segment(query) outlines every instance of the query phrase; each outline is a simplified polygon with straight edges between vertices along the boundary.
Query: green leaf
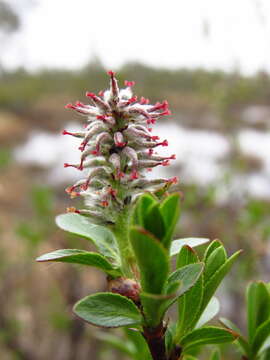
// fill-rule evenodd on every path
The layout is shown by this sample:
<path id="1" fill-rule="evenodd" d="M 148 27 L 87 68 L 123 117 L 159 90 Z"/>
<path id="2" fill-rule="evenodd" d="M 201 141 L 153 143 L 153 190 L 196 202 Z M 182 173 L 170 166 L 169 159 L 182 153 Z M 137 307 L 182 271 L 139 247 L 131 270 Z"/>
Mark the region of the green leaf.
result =
<path id="1" fill-rule="evenodd" d="M 56 223 L 60 228 L 64 230 L 85 238 L 91 241 L 104 256 L 108 258 L 113 259 L 116 264 L 120 264 L 120 258 L 117 246 L 113 235 L 110 230 L 104 227 L 99 225 L 91 224 L 86 217 L 75 213 L 66 213 L 68 214 L 63 214 L 56 217 Z"/>
<path id="2" fill-rule="evenodd" d="M 214 350 L 211 355 L 210 360 L 221 360 L 221 355 L 219 350 L 217 349 L 218 350 Z"/>
<path id="3" fill-rule="evenodd" d="M 268 319 L 258 327 L 255 333 L 251 346 L 251 350 L 254 357 L 259 351 L 264 344 L 267 339 L 270 335 L 270 319 Z"/>
<path id="4" fill-rule="evenodd" d="M 239 250 L 239 251 L 232 255 L 211 277 L 208 281 L 205 281 L 204 286 L 204 295 L 202 304 L 201 309 L 201 313 L 203 312 L 209 302 L 211 298 L 214 294 L 217 288 L 223 279 L 229 271 L 236 260 L 240 254 L 241 254 L 242 250 Z"/>
<path id="5" fill-rule="evenodd" d="M 39 262 L 44 262 L 53 261 L 70 263 L 86 265 L 91 266 L 98 268 L 102 270 L 106 273 L 112 276 L 120 276 L 121 272 L 112 266 L 112 264 L 103 256 L 97 253 L 84 251 L 85 250 L 71 249 L 62 249 L 58 250 L 42 255 L 35 260 Z"/>
<path id="6" fill-rule="evenodd" d="M 187 245 L 192 248 L 196 247 L 197 246 L 202 245 L 210 241 L 206 238 L 181 238 L 183 239 L 178 239 L 173 241 L 171 245 L 170 252 L 170 256 L 173 256 L 179 253 L 179 252 L 183 246 Z"/>
<path id="7" fill-rule="evenodd" d="M 188 291 L 198 280 L 203 271 L 204 265 L 203 263 L 196 263 L 194 264 L 190 264 L 185 266 L 178 269 L 170 275 L 168 279 L 167 286 L 168 287 L 173 283 L 177 281 L 181 281 L 181 286 L 180 288 L 175 295 L 174 299 L 168 300 L 166 306 L 167 308 L 173 304 L 177 299 Z"/>
<path id="8" fill-rule="evenodd" d="M 248 332 L 249 336 L 249 342 L 252 342 L 257 328 L 270 317 L 270 297 L 268 289 L 266 284 L 262 282 L 253 282 L 248 286 L 246 295 L 247 305 Z"/>
<path id="9" fill-rule="evenodd" d="M 99 333 L 95 333 L 95 337 L 100 340 L 106 343 L 112 347 L 129 356 L 133 358 L 134 358 L 136 354 L 136 350 L 133 343 L 117 336 L 107 332 L 97 332 Z"/>
<path id="10" fill-rule="evenodd" d="M 144 228 L 148 231 L 152 233 L 155 237 L 161 241 L 165 235 L 165 230 L 166 232 L 164 221 L 159 208 L 159 203 L 157 203 L 151 205 L 146 214 L 144 220 Z"/>
<path id="11" fill-rule="evenodd" d="M 87 296 L 79 301 L 75 304 L 73 309 L 75 314 L 87 322 L 97 326 L 110 328 L 113 327 L 117 327 L 141 324 L 143 323 L 143 319 L 141 314 L 138 309 L 132 301 L 125 297 L 118 294 L 110 293 L 99 293 Z"/>
<path id="12" fill-rule="evenodd" d="M 237 334 L 236 334 L 229 330 L 216 327 L 201 327 L 203 328 L 196 329 L 184 336 L 181 341 L 180 346 L 182 346 L 184 351 L 185 352 L 196 347 L 201 345 L 212 344 L 218 344 L 232 342 L 237 338 Z"/>
<path id="13" fill-rule="evenodd" d="M 200 328 L 201 327 L 211 320 L 211 319 L 217 315 L 220 309 L 220 305 L 218 300 L 216 297 L 212 297 L 204 311 L 201 316 L 197 324 L 196 323 L 196 328 Z"/>
<path id="14" fill-rule="evenodd" d="M 136 204 L 132 215 L 131 224 L 139 226 L 144 227 L 144 220 L 146 216 L 146 214 L 149 208 L 152 205 L 157 203 L 157 201 L 151 194 L 147 193 L 139 197 Z"/>
<path id="15" fill-rule="evenodd" d="M 127 338 L 133 343 L 135 350 L 134 358 L 137 360 L 152 360 L 152 357 L 150 353 L 149 348 L 145 340 L 140 331 L 135 331 L 137 330 L 127 328 L 123 328 L 124 332 L 125 333 Z"/>
<path id="16" fill-rule="evenodd" d="M 239 328 L 231 321 L 223 317 L 219 319 L 220 323 L 228 329 L 229 329 L 240 335 L 237 340 L 236 343 L 239 347 L 241 349 L 242 353 L 248 356 L 250 352 L 250 347 L 248 343 L 245 338 L 241 335 L 241 332 Z"/>
<path id="17" fill-rule="evenodd" d="M 227 259 L 227 255 L 224 247 L 222 246 L 221 246 L 212 251 L 212 252 L 207 258 L 205 263 L 204 278 L 205 283 L 207 283 L 211 278 L 222 266 L 226 261 Z"/>
<path id="18" fill-rule="evenodd" d="M 165 224 L 166 230 L 166 234 L 162 241 L 163 244 L 165 248 L 169 249 L 171 244 L 172 238 L 174 231 L 175 227 L 177 224 L 180 214 L 180 195 L 179 193 L 175 193 L 166 197 L 164 201 L 160 204 L 160 212 L 163 218 Z"/>
<path id="19" fill-rule="evenodd" d="M 204 258 L 204 262 L 206 262 L 207 258 L 210 256 L 213 251 L 219 247 L 223 246 L 223 244 L 218 240 L 213 240 L 209 245 L 205 252 Z"/>
<path id="20" fill-rule="evenodd" d="M 141 283 L 143 291 L 147 293 L 156 294 L 162 294 L 166 280 L 167 280 L 169 269 L 169 260 L 165 250 L 162 244 L 150 233 L 144 229 L 139 227 L 131 227 L 130 234 L 130 240 L 137 260 L 141 275 Z"/>
<path id="21" fill-rule="evenodd" d="M 185 294 L 178 299 L 178 312 L 177 333 L 176 338 L 178 339 L 189 330 L 192 330 L 198 318 L 200 307 L 202 301 L 203 295 L 203 278 L 201 275 L 198 280 L 193 287 L 188 290 Z M 182 267 L 194 263 L 198 263 L 199 259 L 197 255 L 193 249 L 188 246 L 184 246 L 179 253 L 177 259 L 177 267 Z"/>

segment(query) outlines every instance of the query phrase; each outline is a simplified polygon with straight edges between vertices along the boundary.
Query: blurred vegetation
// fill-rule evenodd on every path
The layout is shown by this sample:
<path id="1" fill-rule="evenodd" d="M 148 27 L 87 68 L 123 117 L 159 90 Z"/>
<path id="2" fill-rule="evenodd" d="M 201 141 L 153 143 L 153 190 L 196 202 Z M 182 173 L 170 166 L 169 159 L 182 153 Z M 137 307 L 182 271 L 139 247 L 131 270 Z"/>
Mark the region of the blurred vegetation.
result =
<path id="1" fill-rule="evenodd" d="M 34 258 L 40 254 L 54 249 L 74 247 L 82 248 L 84 243 L 58 230 L 54 224 L 54 216 L 64 211 L 70 200 L 64 195 L 64 185 L 52 187 L 45 183 L 45 170 L 16 163 L 13 157 L 13 147 L 25 140 L 33 129 L 44 129 L 57 132 L 75 115 L 63 109 L 66 103 L 75 100 L 82 100 L 86 90 L 96 91 L 107 87 L 107 77 L 102 63 L 96 57 L 85 67 L 76 71 L 46 70 L 30 73 L 23 69 L 12 71 L 0 69 L 0 239 L 0 272 L 2 280 L 0 286 L 0 343 L 1 359 L 44 360 L 125 359 L 96 339 L 95 330 L 79 321 L 71 313 L 71 305 L 78 299 L 96 290 L 104 290 L 105 281 L 97 271 L 81 270 L 79 266 L 71 268 L 66 265 L 35 265 Z M 221 71 L 191 70 L 184 69 L 174 70 L 153 68 L 136 62 L 123 65 L 117 72 L 121 84 L 125 80 L 135 80 L 137 95 L 147 96 L 153 101 L 168 99 L 176 119 L 184 126 L 217 130 L 232 135 L 245 125 L 240 115 L 249 105 L 270 106 L 270 79 L 268 74 L 262 72 L 252 76 L 244 76 L 237 73 L 226 73 Z M 233 198 L 221 205 L 216 200 L 217 185 L 201 188 L 195 184 L 181 185 L 184 196 L 182 216 L 177 235 L 183 237 L 198 236 L 222 239 L 229 253 L 240 248 L 245 250 L 219 295 L 222 306 L 222 314 L 232 319 L 243 329 L 243 294 L 247 282 L 254 279 L 269 281 L 269 246 L 270 228 L 268 200 L 246 197 L 243 203 Z M 251 159 L 245 159 L 235 148 L 231 155 L 231 171 L 240 170 L 244 173 L 257 164 Z M 223 348 L 223 359 L 240 359 L 231 346 Z M 267 121 L 262 128 L 270 128 Z"/>

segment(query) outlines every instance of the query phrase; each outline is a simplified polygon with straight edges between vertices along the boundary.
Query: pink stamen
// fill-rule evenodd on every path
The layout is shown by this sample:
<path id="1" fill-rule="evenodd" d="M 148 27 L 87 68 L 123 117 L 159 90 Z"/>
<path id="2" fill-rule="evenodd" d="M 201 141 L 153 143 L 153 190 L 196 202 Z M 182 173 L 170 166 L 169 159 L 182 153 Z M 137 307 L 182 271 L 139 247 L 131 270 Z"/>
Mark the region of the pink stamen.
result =
<path id="1" fill-rule="evenodd" d="M 102 90 L 97 94 L 102 97 L 104 96 L 104 91 Z"/>
<path id="2" fill-rule="evenodd" d="M 114 77 L 116 73 L 111 70 L 107 72 L 108 75 L 112 77 Z"/>
<path id="3" fill-rule="evenodd" d="M 147 124 L 155 124 L 156 122 L 157 121 L 153 118 L 148 118 L 147 120 Z"/>
<path id="4" fill-rule="evenodd" d="M 72 103 L 69 103 L 65 105 L 65 108 L 68 109 L 76 109 L 76 105 L 75 107 Z"/>
<path id="5" fill-rule="evenodd" d="M 163 142 L 156 144 L 158 145 L 165 146 L 163 147 L 168 146 L 168 142 L 169 141 L 165 140 Z"/>
<path id="6" fill-rule="evenodd" d="M 137 96 L 134 96 L 130 98 L 127 102 L 129 104 L 133 103 L 137 101 Z"/>
<path id="7" fill-rule="evenodd" d="M 125 86 L 129 87 L 133 87 L 135 85 L 135 81 L 129 81 L 125 80 L 124 83 Z"/>
<path id="8" fill-rule="evenodd" d="M 130 177 L 131 180 L 135 180 L 138 179 L 139 175 L 137 171 L 136 170 L 132 170 Z"/>
<path id="9" fill-rule="evenodd" d="M 178 177 L 174 177 L 169 179 L 168 178 L 167 183 L 172 184 L 177 184 L 179 180 L 178 181 Z"/>
<path id="10" fill-rule="evenodd" d="M 169 160 L 166 160 L 162 162 L 161 165 L 164 166 L 169 166 L 170 164 Z"/>
<path id="11" fill-rule="evenodd" d="M 155 141 L 160 139 L 159 136 L 152 136 L 151 139 Z"/>

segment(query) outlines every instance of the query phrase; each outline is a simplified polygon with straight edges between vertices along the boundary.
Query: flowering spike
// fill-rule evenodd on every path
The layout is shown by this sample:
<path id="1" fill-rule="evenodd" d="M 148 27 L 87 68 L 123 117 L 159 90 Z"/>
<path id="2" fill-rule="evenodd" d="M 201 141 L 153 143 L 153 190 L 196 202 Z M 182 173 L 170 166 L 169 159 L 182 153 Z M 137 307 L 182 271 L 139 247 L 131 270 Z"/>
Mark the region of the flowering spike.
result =
<path id="1" fill-rule="evenodd" d="M 165 179 L 148 179 L 143 175 L 157 166 L 168 166 L 171 160 L 175 160 L 175 155 L 167 156 L 160 156 L 153 150 L 159 146 L 168 146 L 168 140 L 160 141 L 158 136 L 151 134 L 152 129 L 150 125 L 154 124 L 158 118 L 170 114 L 167 101 L 159 102 L 153 105 L 149 105 L 149 99 L 142 97 L 138 100 L 132 93 L 132 88 L 136 83 L 132 81 L 125 81 L 126 88 L 119 90 L 114 71 L 107 71 L 110 78 L 110 89 L 96 94 L 87 91 L 86 96 L 91 99 L 92 105 L 84 104 L 78 100 L 74 105 L 70 103 L 65 106 L 69 109 L 73 109 L 88 117 L 88 123 L 81 132 L 71 132 L 64 130 L 63 135 L 70 135 L 83 139 L 78 149 L 82 151 L 79 164 L 71 164 L 65 163 L 63 167 L 73 167 L 80 170 L 89 168 L 89 175 L 66 189 L 67 193 L 73 198 L 81 195 L 85 201 L 86 209 L 69 208 L 70 211 L 82 214 L 104 222 L 113 222 L 115 218 L 108 218 L 109 214 L 114 214 L 123 210 L 127 197 L 130 198 L 129 203 L 134 201 L 137 195 L 145 191 L 156 191 L 157 187 L 163 186 L 167 188 L 177 182 L 177 178 Z"/>

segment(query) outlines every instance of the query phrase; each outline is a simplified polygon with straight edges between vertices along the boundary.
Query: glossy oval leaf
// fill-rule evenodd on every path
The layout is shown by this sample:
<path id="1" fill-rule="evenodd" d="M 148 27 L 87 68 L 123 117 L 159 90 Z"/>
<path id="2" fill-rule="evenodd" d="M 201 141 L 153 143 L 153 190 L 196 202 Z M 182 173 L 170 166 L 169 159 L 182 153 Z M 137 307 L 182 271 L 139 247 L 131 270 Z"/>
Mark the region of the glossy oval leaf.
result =
<path id="1" fill-rule="evenodd" d="M 201 303 L 203 298 L 203 278 L 201 275 L 195 284 L 192 288 L 191 288 L 182 296 L 178 300 L 178 311 L 177 334 L 177 339 L 179 339 L 186 333 L 194 328 L 194 326 L 198 319 L 200 308 Z M 184 246 L 179 253 L 177 259 L 177 268 L 185 266 L 189 264 L 198 263 L 199 259 L 196 253 L 192 248 L 188 246 Z"/>
<path id="2" fill-rule="evenodd" d="M 268 319 L 257 328 L 255 333 L 254 338 L 251 345 L 251 350 L 254 357 L 258 353 L 265 343 L 268 338 L 269 340 L 270 332 L 270 319 Z M 266 349 L 267 348 L 263 349 L 266 350 Z"/>
<path id="3" fill-rule="evenodd" d="M 164 221 L 159 208 L 160 204 L 158 203 L 154 204 L 149 207 L 147 212 L 144 218 L 144 225 L 143 227 L 148 231 L 152 233 L 158 240 L 162 241 L 163 237 L 165 236 L 166 230 Z"/>
<path id="4" fill-rule="evenodd" d="M 160 212 L 164 221 L 166 230 L 165 236 L 163 237 L 162 242 L 165 248 L 169 249 L 171 244 L 173 234 L 179 218 L 180 214 L 180 195 L 179 193 L 175 193 L 166 197 L 160 205 Z"/>
<path id="5" fill-rule="evenodd" d="M 210 241 L 209 239 L 205 238 L 181 238 L 183 239 L 178 239 L 173 241 L 171 245 L 170 252 L 170 256 L 173 256 L 179 253 L 183 246 L 187 245 L 193 248 L 197 246 L 202 245 Z"/>
<path id="6" fill-rule="evenodd" d="M 270 296 L 269 291 L 266 284 L 261 281 L 252 282 L 248 287 L 246 295 L 247 307 L 248 331 L 249 337 L 249 341 L 252 342 L 254 336 L 257 328 L 264 322 L 269 319 L 270 315 Z"/>
<path id="7" fill-rule="evenodd" d="M 158 294 L 162 294 L 164 286 L 168 276 L 169 268 L 169 260 L 166 251 L 161 243 L 150 233 L 144 229 L 139 227 L 132 227 L 130 231 L 130 240 L 137 260 L 141 275 L 141 283 L 143 291 L 147 293 Z"/>
<path id="8" fill-rule="evenodd" d="M 201 313 L 203 312 L 221 282 L 230 270 L 232 266 L 238 257 L 242 252 L 242 250 L 239 250 L 239 251 L 232 255 L 211 277 L 208 281 L 205 281 L 204 286 L 204 295 L 202 304 L 201 309 Z"/>
<path id="9" fill-rule="evenodd" d="M 171 306 L 177 299 L 188 291 L 197 281 L 202 273 L 204 267 L 204 263 L 197 263 L 193 264 L 190 264 L 178 269 L 170 275 L 169 279 L 168 277 L 167 287 L 169 287 L 171 283 L 174 283 L 178 281 L 182 283 L 179 289 L 176 293 L 174 299 L 170 300 L 168 300 L 168 304 L 167 307 Z"/>
<path id="10" fill-rule="evenodd" d="M 62 250 L 57 250 L 43 255 L 37 258 L 36 261 L 41 262 L 55 261 L 56 262 L 63 262 L 77 264 L 92 266 L 98 268 L 108 274 L 112 276 L 121 276 L 121 272 L 117 269 L 113 267 L 111 263 L 103 256 L 97 253 L 82 250 L 74 249 L 60 249 Z"/>
<path id="11" fill-rule="evenodd" d="M 114 260 L 115 263 L 120 264 L 120 259 L 118 249 L 113 235 L 111 231 L 106 228 L 102 226 L 90 223 L 88 219 L 81 215 L 74 213 L 66 213 L 68 214 L 63 214 L 56 217 L 56 224 L 62 229 L 71 233 L 85 238 L 89 240 L 96 246 L 100 253 L 109 258 Z"/>
<path id="12" fill-rule="evenodd" d="M 183 348 L 184 352 L 192 349 L 198 346 L 202 345 L 211 344 L 215 344 L 228 343 L 234 341 L 238 336 L 237 334 L 229 330 L 216 327 L 201 327 L 203 328 L 196 329 L 191 332 L 182 338 L 180 344 Z"/>
<path id="13" fill-rule="evenodd" d="M 132 225 L 144 227 L 144 220 L 147 212 L 150 206 L 157 203 L 157 201 L 151 194 L 147 193 L 142 195 L 141 195 L 137 201 L 132 215 L 131 223 Z"/>
<path id="14" fill-rule="evenodd" d="M 73 309 L 74 313 L 79 317 L 85 321 L 94 325 L 108 328 L 142 324 L 143 320 L 142 316 L 140 312 L 133 302 L 127 298 L 118 294 L 108 293 L 98 293 L 96 294 L 87 296 L 76 303 Z"/>

